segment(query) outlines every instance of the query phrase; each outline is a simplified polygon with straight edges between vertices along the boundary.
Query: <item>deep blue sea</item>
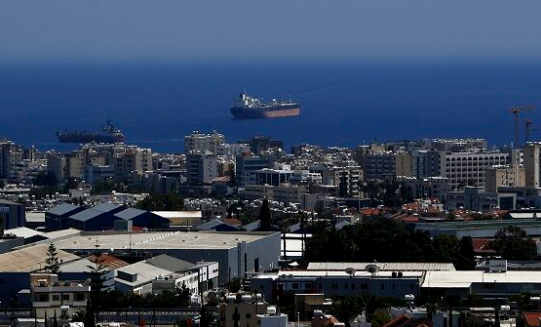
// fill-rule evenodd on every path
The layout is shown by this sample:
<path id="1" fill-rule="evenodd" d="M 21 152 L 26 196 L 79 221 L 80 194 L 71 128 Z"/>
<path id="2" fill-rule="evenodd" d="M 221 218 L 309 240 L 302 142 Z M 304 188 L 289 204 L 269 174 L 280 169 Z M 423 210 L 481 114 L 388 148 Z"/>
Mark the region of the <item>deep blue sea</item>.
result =
<path id="1" fill-rule="evenodd" d="M 266 135 L 284 141 L 289 145 L 305 142 L 323 145 L 353 146 L 375 140 L 379 141 L 444 137 L 472 137 L 487 138 L 491 145 L 503 145 L 513 140 L 513 120 L 507 109 L 513 106 L 534 105 L 539 107 L 523 116 L 532 119 L 534 127 L 541 127 L 541 65 L 537 64 L 301 64 L 198 64 L 176 63 L 130 64 L 35 64 L 0 65 L 0 138 L 5 137 L 25 145 L 33 144 L 42 149 L 66 150 L 72 147 L 56 143 L 55 132 L 64 128 L 93 131 L 99 129 L 110 116 L 125 133 L 129 142 L 163 152 L 182 152 L 183 136 L 194 130 L 205 132 L 217 131 L 226 135 L 227 140 L 232 142 L 258 135 Z M 254 95 L 266 99 L 291 97 L 303 103 L 300 117 L 271 120 L 235 120 L 230 117 L 229 107 L 234 97 L 244 89 Z M 531 134 L 539 140 L 541 128 Z"/>

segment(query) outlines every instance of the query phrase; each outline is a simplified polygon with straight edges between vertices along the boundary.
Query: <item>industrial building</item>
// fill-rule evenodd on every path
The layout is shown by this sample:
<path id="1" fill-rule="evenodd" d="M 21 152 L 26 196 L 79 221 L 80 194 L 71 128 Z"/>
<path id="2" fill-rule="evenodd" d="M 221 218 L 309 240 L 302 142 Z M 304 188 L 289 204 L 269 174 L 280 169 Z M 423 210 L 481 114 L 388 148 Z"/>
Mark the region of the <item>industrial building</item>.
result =
<path id="1" fill-rule="evenodd" d="M 0 200 L 0 217 L 2 218 L 0 222 L 4 222 L 2 226 L 0 226 L 0 230 L 11 229 L 11 228 L 22 227 L 25 225 L 25 214 L 24 205 L 14 202 L 7 200 Z"/>
<path id="2" fill-rule="evenodd" d="M 55 241 L 55 245 L 59 249 L 79 255 L 86 255 L 96 252 L 108 251 L 117 257 L 138 257 L 142 259 L 154 257 L 163 254 L 188 262 L 213 261 L 219 263 L 219 284 L 224 284 L 234 278 L 244 278 L 258 272 L 262 272 L 277 268 L 280 254 L 280 234 L 264 232 L 244 233 L 238 232 L 204 232 L 158 232 L 136 233 L 85 233 L 64 239 Z"/>

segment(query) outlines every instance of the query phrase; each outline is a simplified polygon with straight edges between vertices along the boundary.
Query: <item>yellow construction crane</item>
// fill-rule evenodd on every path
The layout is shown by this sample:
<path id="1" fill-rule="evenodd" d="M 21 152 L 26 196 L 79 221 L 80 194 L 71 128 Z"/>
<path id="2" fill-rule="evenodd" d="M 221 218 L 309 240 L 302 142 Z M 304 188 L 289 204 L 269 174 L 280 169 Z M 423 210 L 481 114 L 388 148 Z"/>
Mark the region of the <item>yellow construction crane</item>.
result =
<path id="1" fill-rule="evenodd" d="M 510 111 L 514 116 L 515 123 L 514 129 L 515 135 L 514 144 L 514 148 L 519 148 L 520 146 L 520 118 L 519 116 L 520 112 L 525 111 L 529 111 L 535 108 L 534 107 L 534 106 L 529 105 L 529 106 L 516 107 L 509 109 L 509 113 Z"/>

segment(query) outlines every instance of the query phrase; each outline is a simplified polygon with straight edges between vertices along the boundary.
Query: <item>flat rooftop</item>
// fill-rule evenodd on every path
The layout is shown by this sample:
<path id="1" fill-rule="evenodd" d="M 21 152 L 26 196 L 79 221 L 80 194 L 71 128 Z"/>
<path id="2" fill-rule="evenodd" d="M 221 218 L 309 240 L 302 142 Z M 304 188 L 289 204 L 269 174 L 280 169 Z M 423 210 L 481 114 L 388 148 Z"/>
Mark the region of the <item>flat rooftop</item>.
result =
<path id="1" fill-rule="evenodd" d="M 344 271 L 348 268 L 353 268 L 356 272 L 365 271 L 368 266 L 377 265 L 380 271 L 455 271 L 455 266 L 451 263 L 426 263 L 418 262 L 420 263 L 410 262 L 376 262 L 378 263 L 370 262 L 310 262 L 308 266 L 307 270 L 332 271 Z"/>
<path id="2" fill-rule="evenodd" d="M 251 278 L 269 279 L 286 278 L 308 278 L 308 279 L 324 277 L 337 277 L 352 278 L 349 274 L 344 271 L 326 270 L 328 271 L 292 270 L 281 270 L 280 272 L 270 273 L 265 273 L 257 275 Z M 391 278 L 393 271 L 380 271 L 373 274 L 365 271 L 361 271 L 354 274 L 353 278 L 357 277 L 384 278 Z M 421 278 L 425 272 L 420 271 L 404 271 L 403 274 L 403 278 Z"/>
<path id="3" fill-rule="evenodd" d="M 123 249 L 149 250 L 162 249 L 202 249 L 213 250 L 230 249 L 236 247 L 239 242 L 243 242 L 250 243 L 264 238 L 273 233 L 259 232 L 250 233 L 242 232 L 235 233 L 217 232 L 168 232 L 128 233 L 87 233 L 55 241 L 55 244 L 58 249 L 71 250 L 95 250 L 96 248 L 122 250 Z"/>
<path id="4" fill-rule="evenodd" d="M 442 271 L 435 271 L 427 272 L 421 287 L 425 288 L 469 288 L 472 283 L 532 283 L 541 284 L 541 271 L 511 271 L 490 273 L 478 270 L 472 271 L 456 271 L 451 273 Z"/>

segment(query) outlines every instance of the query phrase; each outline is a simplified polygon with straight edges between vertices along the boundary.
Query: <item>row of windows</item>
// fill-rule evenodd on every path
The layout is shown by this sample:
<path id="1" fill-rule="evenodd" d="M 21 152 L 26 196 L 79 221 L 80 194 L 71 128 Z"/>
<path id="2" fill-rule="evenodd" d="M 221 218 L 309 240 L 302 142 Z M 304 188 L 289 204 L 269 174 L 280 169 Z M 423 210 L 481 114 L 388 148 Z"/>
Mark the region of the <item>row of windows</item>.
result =
<path id="1" fill-rule="evenodd" d="M 35 296 L 35 300 L 39 302 L 50 302 L 48 301 L 59 302 L 62 298 L 62 301 L 69 301 L 70 299 L 70 294 L 36 294 Z M 74 301 L 85 301 L 85 295 L 82 293 L 75 293 L 74 296 Z"/>

